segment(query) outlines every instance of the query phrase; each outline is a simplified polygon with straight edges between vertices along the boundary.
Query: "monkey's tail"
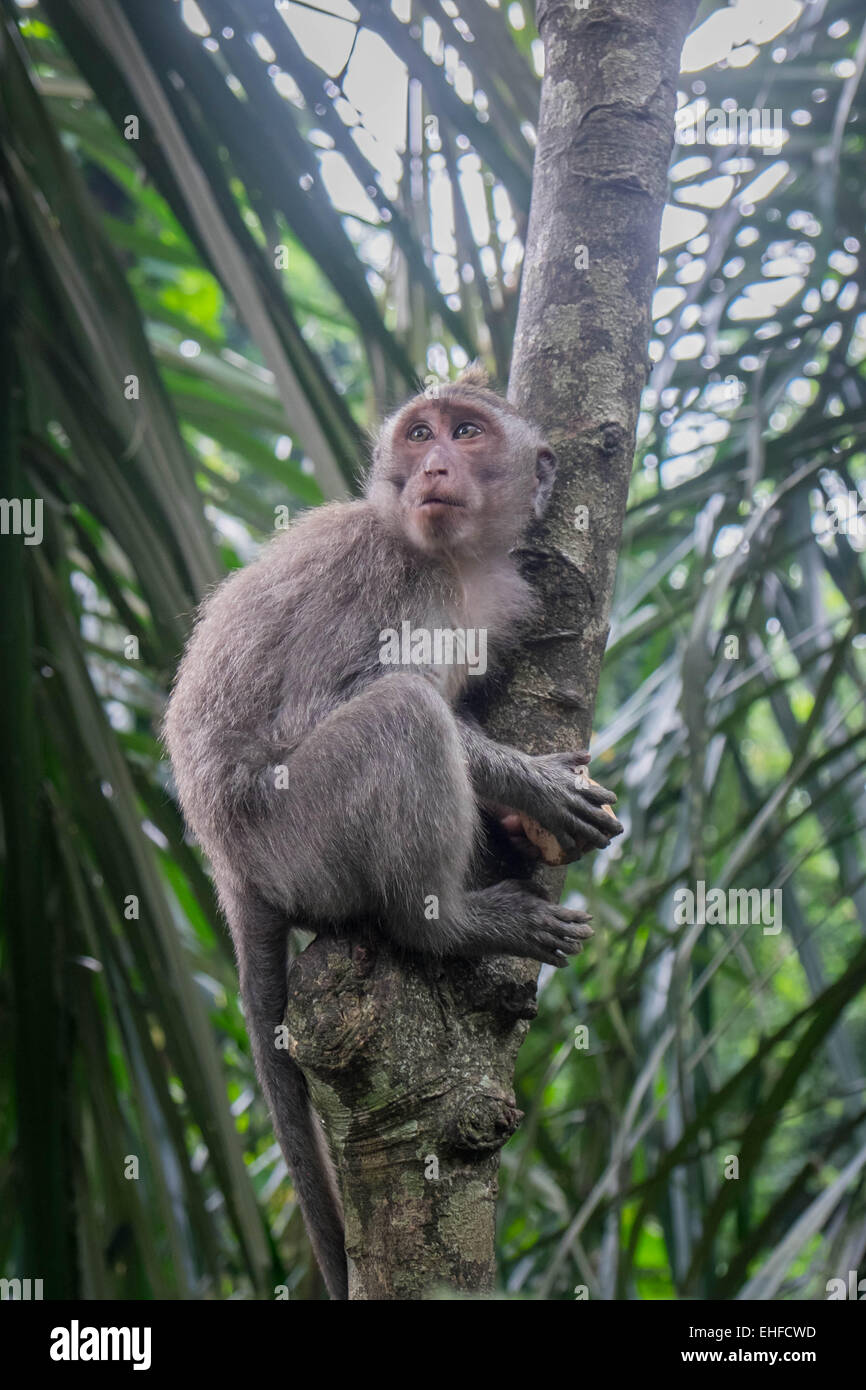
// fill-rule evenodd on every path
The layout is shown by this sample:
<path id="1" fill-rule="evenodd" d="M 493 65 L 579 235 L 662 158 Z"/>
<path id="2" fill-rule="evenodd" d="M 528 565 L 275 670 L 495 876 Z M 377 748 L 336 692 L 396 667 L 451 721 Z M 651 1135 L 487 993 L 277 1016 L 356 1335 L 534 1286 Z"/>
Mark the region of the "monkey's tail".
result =
<path id="1" fill-rule="evenodd" d="M 226 903 L 238 958 L 241 995 L 256 1068 L 270 1111 L 275 1133 L 291 1175 L 313 1250 L 333 1300 L 348 1300 L 348 1279 L 342 1207 L 333 1162 L 319 1122 L 313 1111 L 304 1074 L 286 1051 L 276 1047 L 277 1030 L 283 1022 L 287 998 L 287 942 L 290 923 L 279 909 L 251 895 Z"/>

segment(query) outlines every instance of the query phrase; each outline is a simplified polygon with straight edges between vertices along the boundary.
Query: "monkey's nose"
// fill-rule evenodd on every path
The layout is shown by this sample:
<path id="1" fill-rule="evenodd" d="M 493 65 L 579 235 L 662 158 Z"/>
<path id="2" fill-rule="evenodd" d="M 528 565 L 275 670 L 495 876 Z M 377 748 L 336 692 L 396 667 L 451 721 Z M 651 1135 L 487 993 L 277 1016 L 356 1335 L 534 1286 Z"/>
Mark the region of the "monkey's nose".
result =
<path id="1" fill-rule="evenodd" d="M 444 455 L 437 447 L 429 451 L 424 460 L 423 467 L 425 474 L 438 474 L 442 475 L 447 474 L 448 470 L 447 461 Z"/>

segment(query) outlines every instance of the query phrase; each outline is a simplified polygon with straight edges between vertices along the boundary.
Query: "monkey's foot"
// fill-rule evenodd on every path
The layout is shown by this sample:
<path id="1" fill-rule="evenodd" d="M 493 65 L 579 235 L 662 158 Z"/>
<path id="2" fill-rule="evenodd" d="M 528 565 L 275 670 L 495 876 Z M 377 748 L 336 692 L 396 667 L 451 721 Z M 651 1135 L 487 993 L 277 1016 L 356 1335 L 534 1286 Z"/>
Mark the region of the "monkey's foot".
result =
<path id="1" fill-rule="evenodd" d="M 548 901 L 542 887 L 510 879 L 488 891 L 490 896 L 500 899 L 503 912 L 512 922 L 509 946 L 504 948 L 518 955 L 560 967 L 566 965 L 568 957 L 581 953 L 585 940 L 592 938 L 591 915 L 584 911 L 566 908 Z"/>

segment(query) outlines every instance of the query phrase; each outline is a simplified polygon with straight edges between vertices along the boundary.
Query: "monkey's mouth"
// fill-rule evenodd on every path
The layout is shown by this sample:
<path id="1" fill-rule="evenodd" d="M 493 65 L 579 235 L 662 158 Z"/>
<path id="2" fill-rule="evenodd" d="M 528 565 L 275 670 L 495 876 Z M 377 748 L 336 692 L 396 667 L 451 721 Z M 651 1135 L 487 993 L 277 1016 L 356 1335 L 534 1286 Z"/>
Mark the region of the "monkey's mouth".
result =
<path id="1" fill-rule="evenodd" d="M 422 499 L 418 505 L 422 508 L 432 506 L 445 506 L 457 508 L 463 508 L 465 504 L 452 498 L 434 496 Z"/>

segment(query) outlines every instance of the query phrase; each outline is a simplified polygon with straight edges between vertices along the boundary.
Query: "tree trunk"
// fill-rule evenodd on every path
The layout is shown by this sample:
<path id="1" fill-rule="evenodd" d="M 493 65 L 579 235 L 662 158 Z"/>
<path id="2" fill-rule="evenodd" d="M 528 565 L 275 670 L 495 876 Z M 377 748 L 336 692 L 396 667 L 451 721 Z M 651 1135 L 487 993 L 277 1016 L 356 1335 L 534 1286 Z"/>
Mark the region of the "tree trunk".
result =
<path id="1" fill-rule="evenodd" d="M 583 9 L 573 0 L 540 0 L 538 19 L 546 57 L 527 249 L 509 397 L 547 430 L 559 458 L 558 482 L 549 517 L 534 529 L 520 555 L 527 574 L 543 597 L 544 616 L 511 680 L 488 715 L 493 736 L 536 753 L 587 743 L 605 642 L 641 392 L 646 379 L 649 318 L 673 129 L 679 55 L 698 0 L 593 0 Z M 512 1082 L 515 1058 L 535 1008 L 536 964 L 505 958 L 435 965 L 396 961 L 384 947 L 361 947 L 347 939 L 318 939 L 291 964 L 286 1023 L 337 1160 L 345 1204 L 351 1299 L 418 1299 L 442 1293 L 489 1294 L 494 1283 L 494 1225 L 499 1150 L 519 1123 Z"/>
<path id="2" fill-rule="evenodd" d="M 525 549 L 525 570 L 544 599 L 545 620 L 489 729 L 494 736 L 536 752 L 587 746 L 607 633 L 641 394 L 647 379 L 651 305 L 657 274 L 660 221 L 665 202 L 681 49 L 697 8 L 697 0 L 592 0 L 581 9 L 574 0 L 538 0 L 538 20 L 545 56 L 531 211 L 509 391 L 512 403 L 543 426 L 559 458 L 559 471 L 553 506 Z"/>

